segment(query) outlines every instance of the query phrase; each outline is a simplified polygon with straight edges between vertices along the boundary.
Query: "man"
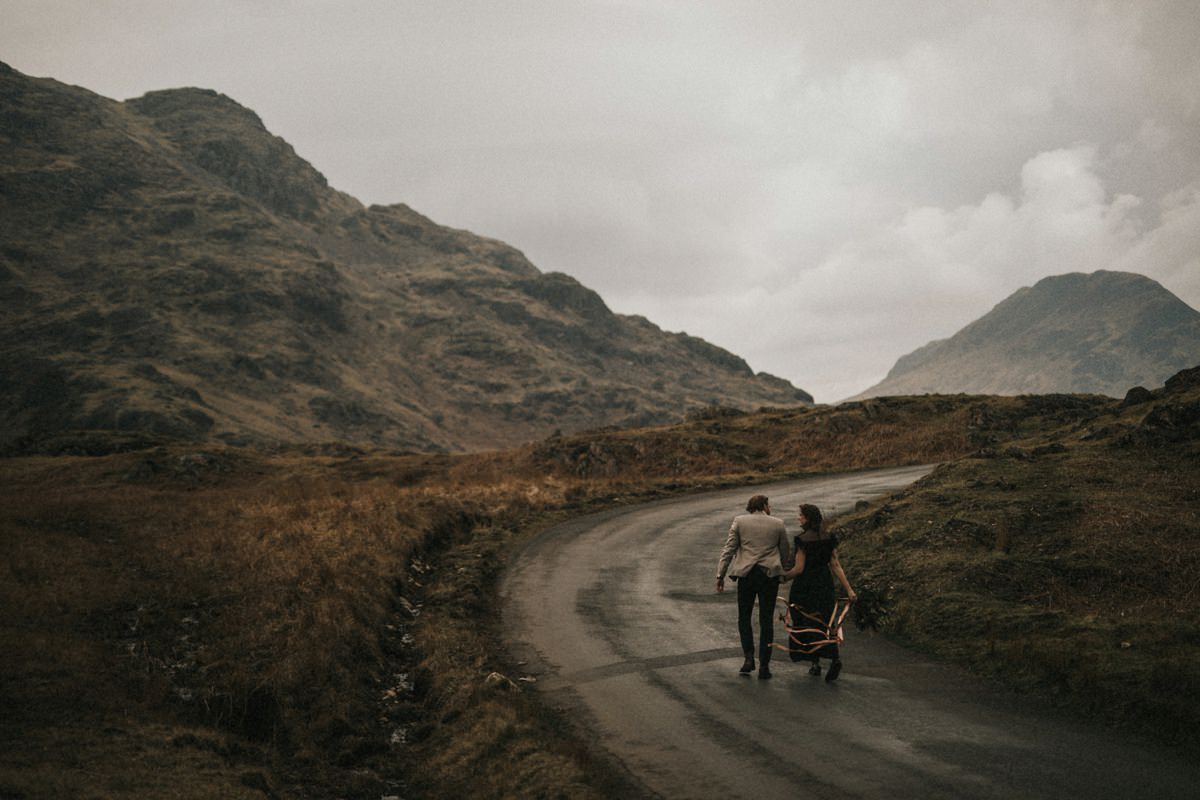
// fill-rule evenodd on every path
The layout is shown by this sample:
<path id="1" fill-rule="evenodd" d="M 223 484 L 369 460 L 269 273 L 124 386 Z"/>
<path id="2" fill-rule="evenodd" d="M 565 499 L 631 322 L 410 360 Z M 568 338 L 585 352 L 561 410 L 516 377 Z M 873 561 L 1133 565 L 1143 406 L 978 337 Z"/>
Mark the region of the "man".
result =
<path id="1" fill-rule="evenodd" d="M 758 678 L 765 679 L 772 677 L 769 668 L 776 598 L 783 572 L 792 566 L 792 555 L 783 521 L 771 515 L 768 497 L 756 494 L 747 502 L 747 514 L 735 516 L 719 560 L 716 588 L 718 593 L 724 592 L 726 574 L 737 583 L 738 627 L 745 660 L 738 673 L 748 676 L 755 669 L 753 629 L 751 619 L 755 602 L 759 604 L 760 637 Z"/>

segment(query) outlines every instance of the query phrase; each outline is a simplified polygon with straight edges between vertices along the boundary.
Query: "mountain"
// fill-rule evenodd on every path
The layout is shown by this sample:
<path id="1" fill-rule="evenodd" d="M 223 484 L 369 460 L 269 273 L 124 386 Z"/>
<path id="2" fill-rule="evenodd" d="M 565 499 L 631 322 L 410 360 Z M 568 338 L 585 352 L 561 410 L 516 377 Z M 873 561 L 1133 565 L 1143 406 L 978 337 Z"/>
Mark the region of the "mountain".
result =
<path id="1" fill-rule="evenodd" d="M 1020 289 L 989 312 L 948 339 L 934 341 L 899 359 L 884 380 L 857 397 L 934 393 L 970 393 L 1010 395 L 1040 393 L 1091 393 L 1122 397 L 1130 386 L 1158 387 L 1175 372 L 1200 364 L 1200 314 L 1152 279 L 1133 273 L 1100 271 L 1089 274 L 1075 273 L 1045 278 L 1033 286 Z"/>
<path id="2" fill-rule="evenodd" d="M 540 271 L 512 246 L 435 223 L 405 205 L 365 206 L 338 190 L 248 109 L 209 89 L 175 89 L 120 102 L 0 65 L 0 341 L 0 452 L 54 450 L 67 432 L 101 432 L 132 437 L 216 438 L 231 443 L 331 441 L 427 451 L 467 451 L 507 446 L 561 431 L 677 420 L 693 408 L 717 404 L 745 409 L 811 404 L 811 396 L 779 378 L 752 371 L 741 358 L 693 336 L 664 332 L 645 318 L 614 314 L 597 294 L 565 274 Z"/>

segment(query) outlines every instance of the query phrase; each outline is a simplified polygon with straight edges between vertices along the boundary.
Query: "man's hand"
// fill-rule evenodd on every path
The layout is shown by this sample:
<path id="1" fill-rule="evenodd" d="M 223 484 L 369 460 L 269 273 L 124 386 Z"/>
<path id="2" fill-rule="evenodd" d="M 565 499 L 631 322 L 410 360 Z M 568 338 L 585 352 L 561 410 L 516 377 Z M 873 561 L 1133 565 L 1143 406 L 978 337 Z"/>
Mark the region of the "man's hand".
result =
<path id="1" fill-rule="evenodd" d="M 723 593 L 725 588 L 724 585 L 724 578 L 718 578 L 716 584 L 716 589 L 717 593 Z"/>

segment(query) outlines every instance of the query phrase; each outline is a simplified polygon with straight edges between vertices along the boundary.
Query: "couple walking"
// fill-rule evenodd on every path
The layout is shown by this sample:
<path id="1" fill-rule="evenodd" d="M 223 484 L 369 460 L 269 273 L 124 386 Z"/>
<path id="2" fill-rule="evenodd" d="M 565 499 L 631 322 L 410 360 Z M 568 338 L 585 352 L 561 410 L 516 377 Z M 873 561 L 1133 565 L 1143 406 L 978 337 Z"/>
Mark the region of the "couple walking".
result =
<path id="1" fill-rule="evenodd" d="M 826 535 L 820 510 L 815 505 L 801 504 L 798 517 L 801 532 L 790 546 L 784 522 L 771 514 L 768 497 L 756 494 L 748 502 L 745 513 L 734 518 L 718 564 L 716 591 L 724 593 L 726 576 L 737 583 L 738 626 L 745 661 L 739 672 L 748 676 L 755 668 L 752 617 L 756 600 L 759 608 L 758 678 L 771 678 L 770 661 L 776 600 L 782 579 L 794 579 L 788 595 L 788 650 L 792 661 L 811 661 L 810 674 L 821 675 L 820 657 L 830 659 L 826 682 L 837 680 L 841 667 L 836 635 L 834 576 L 838 579 L 852 603 L 857 598 L 838 559 L 836 536 Z"/>

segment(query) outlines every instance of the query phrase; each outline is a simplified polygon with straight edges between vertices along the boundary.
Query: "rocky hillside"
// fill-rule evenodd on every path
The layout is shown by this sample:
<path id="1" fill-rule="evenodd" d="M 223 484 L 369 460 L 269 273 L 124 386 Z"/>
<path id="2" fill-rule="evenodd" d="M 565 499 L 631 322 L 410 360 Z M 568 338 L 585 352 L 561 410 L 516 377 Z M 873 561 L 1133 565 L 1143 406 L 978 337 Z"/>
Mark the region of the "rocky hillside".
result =
<path id="1" fill-rule="evenodd" d="M 1020 289 L 981 318 L 948 339 L 933 342 L 899 359 L 884 381 L 863 392 L 859 397 L 963 392 L 980 394 L 1091 393 L 1120 397 L 1131 386 L 1157 387 L 1177 371 L 1200 364 L 1200 314 L 1152 279 L 1137 274 L 1099 271 L 1089 274 L 1075 273 L 1045 278 L 1034 286 Z"/>
<path id="2" fill-rule="evenodd" d="M 543 273 L 510 245 L 437 225 L 404 205 L 367 207 L 329 186 L 322 175 L 264 127 L 256 114 L 212 90 L 184 89 L 155 92 L 121 103 L 0 65 L 0 293 L 5 311 L 0 331 L 0 450 L 10 452 L 111 447 L 112 436 L 216 438 L 233 443 L 329 441 L 431 451 L 491 449 L 570 430 L 669 421 L 710 403 L 745 408 L 811 404 L 811 396 L 779 378 L 753 372 L 741 358 L 694 337 L 665 332 L 644 318 L 613 314 L 598 295 L 563 273 Z"/>

